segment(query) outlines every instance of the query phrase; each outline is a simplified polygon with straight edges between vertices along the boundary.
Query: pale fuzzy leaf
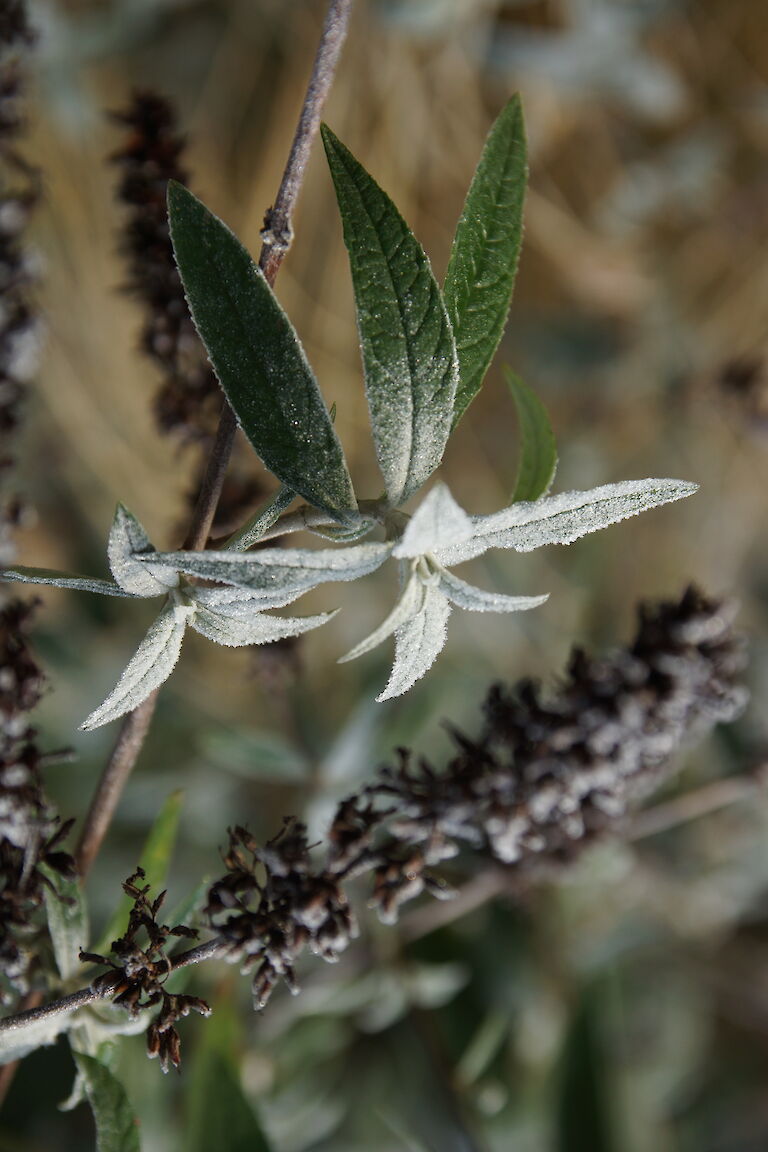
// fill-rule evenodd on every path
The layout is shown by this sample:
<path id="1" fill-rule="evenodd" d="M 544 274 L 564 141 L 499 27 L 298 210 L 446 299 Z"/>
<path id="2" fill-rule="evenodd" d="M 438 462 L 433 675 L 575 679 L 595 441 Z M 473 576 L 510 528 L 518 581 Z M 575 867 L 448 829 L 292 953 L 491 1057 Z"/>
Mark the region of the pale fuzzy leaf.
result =
<path id="1" fill-rule="evenodd" d="M 393 556 L 400 558 L 412 558 L 453 545 L 460 545 L 471 539 L 474 530 L 472 520 L 456 502 L 445 484 L 439 482 L 431 490 L 419 506 L 408 523 L 403 535 L 393 549 Z"/>
<path id="2" fill-rule="evenodd" d="M 170 676 L 178 659 L 186 626 L 195 610 L 192 606 L 170 603 L 160 614 L 151 626 L 141 644 L 125 669 L 117 685 L 100 707 L 90 714 L 80 727 L 86 731 L 109 722 L 133 710 Z"/>
<path id="3" fill-rule="evenodd" d="M 197 632 L 218 644 L 233 647 L 263 644 L 299 635 L 327 623 L 337 612 L 332 612 L 300 618 L 274 617 L 255 612 L 248 619 L 225 616 L 201 607 L 191 620 L 191 625 Z"/>
<path id="4" fill-rule="evenodd" d="M 532 609 L 538 607 L 548 599 L 548 595 L 532 596 L 513 596 L 489 592 L 468 584 L 443 569 L 440 574 L 440 586 L 443 592 L 454 605 L 468 611 L 507 613 Z"/>
<path id="5" fill-rule="evenodd" d="M 402 695 L 429 670 L 445 644 L 447 622 L 451 609 L 450 602 L 437 585 L 425 585 L 424 603 L 420 612 L 395 632 L 396 651 L 392 671 L 385 689 L 376 699 L 380 702 Z"/>
<path id="6" fill-rule="evenodd" d="M 53 1044 L 61 1033 L 69 1028 L 72 1022 L 73 1012 L 61 1012 L 48 1019 L 38 1020 L 10 1029 L 0 1030 L 0 1066 L 22 1059 L 39 1048 Z"/>
<path id="7" fill-rule="evenodd" d="M 379 645 L 420 611 L 423 605 L 426 587 L 415 570 L 406 583 L 401 595 L 390 613 L 378 628 L 345 655 L 339 659 L 338 663 L 344 663 L 356 659 Z"/>
<path id="8" fill-rule="evenodd" d="M 458 360 L 454 338 L 444 301 L 423 249 L 389 197 L 325 124 L 321 131 L 337 197 L 351 267 L 367 397 L 376 452 L 391 506 L 399 506 L 418 490 L 441 461 L 450 430 L 458 379 Z"/>
<path id="9" fill-rule="evenodd" d="M 363 517 L 358 525 L 347 528 L 343 526 L 330 526 L 324 527 L 307 525 L 306 530 L 312 534 L 327 540 L 339 543 L 353 543 L 369 534 L 376 525 L 377 521 L 369 517 Z"/>
<path id="10" fill-rule="evenodd" d="M 0 570 L 0 581 L 18 581 L 24 583 L 35 584 L 96 593 L 104 595 L 133 598 L 133 594 L 126 591 L 113 582 L 103 579 L 68 574 L 49 569 L 20 566 Z"/>
<path id="11" fill-rule="evenodd" d="M 57 873 L 43 865 L 41 870 L 49 882 L 43 889 L 48 927 L 57 967 L 62 980 L 66 982 L 78 974 L 82 967 L 79 957 L 80 950 L 88 947 L 89 931 L 87 908 L 81 887 L 77 880 L 65 880 Z"/>
<path id="12" fill-rule="evenodd" d="M 207 588 L 189 586 L 184 592 L 195 604 L 219 615 L 239 619 L 249 617 L 256 613 L 286 606 L 305 594 L 306 589 L 292 590 L 270 596 L 267 600 L 262 592 L 230 585 L 225 587 Z"/>
<path id="13" fill-rule="evenodd" d="M 369 543 L 346 548 L 317 550 L 266 548 L 253 553 L 217 552 L 180 552 L 159 554 L 160 560 L 187 574 L 251 589 L 263 593 L 265 599 L 292 591 L 307 590 L 322 583 L 355 580 L 377 569 L 390 554 L 393 545 L 386 543 Z"/>
<path id="14" fill-rule="evenodd" d="M 568 492 L 529 503 L 517 503 L 495 514 L 473 518 L 475 537 L 466 543 L 440 549 L 434 554 L 441 565 L 454 565 L 481 555 L 490 548 L 505 548 L 526 552 L 551 544 L 568 544 L 584 535 L 604 528 L 647 510 L 688 496 L 697 490 L 697 484 L 671 479 L 647 479 L 606 485 L 587 491 Z"/>
<path id="15" fill-rule="evenodd" d="M 178 574 L 172 568 L 146 563 L 139 563 L 135 558 L 135 554 L 152 554 L 154 550 L 142 526 L 122 505 L 118 504 L 108 539 L 108 557 L 110 569 L 116 582 L 125 591 L 138 597 L 149 597 L 164 594 L 178 585 Z"/>
<path id="16" fill-rule="evenodd" d="M 227 540 L 225 547 L 233 551 L 245 551 L 259 540 L 264 533 L 276 523 L 280 516 L 290 505 L 296 497 L 296 493 L 292 489 L 282 486 L 273 497 L 248 521 Z"/>
<path id="17" fill-rule="evenodd" d="M 138 1123 L 123 1086 L 105 1064 L 96 1058 L 82 1053 L 73 1053 L 77 1067 L 82 1077 L 95 1121 L 97 1152 L 140 1152 L 140 1143 Z"/>

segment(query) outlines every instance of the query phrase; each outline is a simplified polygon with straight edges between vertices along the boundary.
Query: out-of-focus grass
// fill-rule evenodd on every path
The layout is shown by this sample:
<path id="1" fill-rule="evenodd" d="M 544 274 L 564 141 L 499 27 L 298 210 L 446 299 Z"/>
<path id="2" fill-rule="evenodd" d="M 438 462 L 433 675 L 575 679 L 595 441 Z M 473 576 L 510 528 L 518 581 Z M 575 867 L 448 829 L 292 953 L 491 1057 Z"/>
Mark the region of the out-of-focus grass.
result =
<path id="1" fill-rule="evenodd" d="M 399 203 L 442 275 L 456 218 L 489 122 L 511 91 L 522 90 L 532 158 L 526 241 L 509 329 L 500 354 L 537 390 L 551 412 L 561 450 L 560 489 L 643 475 L 677 475 L 702 484 L 696 497 L 557 551 L 477 561 L 477 581 L 509 591 L 553 593 L 544 609 L 502 622 L 457 614 L 441 662 L 405 701 L 384 707 L 368 704 L 386 674 L 386 652 L 334 669 L 332 661 L 384 615 L 394 592 L 385 576 L 315 594 L 307 610 L 344 603 L 341 617 L 303 643 L 303 678 L 285 693 L 267 691 L 251 656 L 192 641 L 161 703 L 156 724 L 91 884 L 97 924 L 113 907 L 161 800 L 177 786 L 186 791 L 170 904 L 216 870 L 227 823 L 246 820 L 260 835 L 275 832 L 283 814 L 307 812 L 319 836 L 332 799 L 364 779 L 398 742 L 443 756 L 448 746 L 439 718 L 474 726 L 483 690 L 493 678 L 557 674 L 572 643 L 606 646 L 625 638 L 636 599 L 677 592 L 688 579 L 739 597 L 752 646 L 753 707 L 741 723 L 690 756 L 680 788 L 744 769 L 765 751 L 768 441 L 751 410 L 717 385 L 733 358 L 765 355 L 768 284 L 766 189 L 768 10 L 750 0 L 678 0 L 669 4 L 463 0 L 360 1 L 326 118 Z M 303 997 L 278 996 L 262 1018 L 247 1015 L 247 982 L 200 972 L 207 994 L 243 1005 L 243 1079 L 280 1152 L 427 1149 L 571 1150 L 603 1145 L 612 1152 L 746 1152 L 768 1143 L 763 1086 L 766 1040 L 766 800 L 755 801 L 639 844 L 596 849 L 561 884 L 532 892 L 524 907 L 490 906 L 411 945 L 373 924 L 337 968 L 308 964 Z M 103 111 L 123 104 L 132 87 L 151 84 L 177 100 L 189 137 L 195 189 L 257 251 L 263 213 L 274 196 L 317 36 L 322 4 L 303 0 L 63 2 L 36 6 L 43 35 L 29 153 L 44 166 L 47 196 L 37 226 L 50 340 L 25 443 L 24 481 L 38 509 L 38 526 L 24 538 L 22 560 L 100 572 L 112 505 L 121 498 L 163 544 L 177 541 L 194 461 L 157 436 L 148 410 L 157 378 L 134 350 L 138 313 L 116 290 L 125 276 L 114 251 L 120 220 L 105 159 L 118 140 Z M 336 418 L 360 491 L 379 490 L 366 419 L 349 278 L 330 182 L 319 152 L 313 158 L 278 293 L 301 334 Z M 55 688 L 41 711 L 52 744 L 74 743 L 80 759 L 50 779 L 63 813 L 81 813 L 115 733 L 77 734 L 76 725 L 110 686 L 146 625 L 146 609 L 46 592 L 39 639 Z M 456 496 L 472 510 L 493 510 L 508 496 L 516 468 L 513 406 L 496 368 L 451 445 L 444 470 Z M 7 1138 L 17 1148 L 84 1148 L 83 1119 L 56 1116 L 67 1057 L 57 1050 L 20 1075 L 8 1105 Z M 181 1149 L 185 1080 L 161 1079 L 136 1040 L 127 1040 L 121 1062 L 141 1116 L 145 1149 Z M 30 1111 L 34 1069 L 47 1071 L 46 1098 Z M 205 1021 L 184 1027 L 187 1053 Z M 600 1128 L 599 1099 L 610 1102 L 610 1121 Z"/>

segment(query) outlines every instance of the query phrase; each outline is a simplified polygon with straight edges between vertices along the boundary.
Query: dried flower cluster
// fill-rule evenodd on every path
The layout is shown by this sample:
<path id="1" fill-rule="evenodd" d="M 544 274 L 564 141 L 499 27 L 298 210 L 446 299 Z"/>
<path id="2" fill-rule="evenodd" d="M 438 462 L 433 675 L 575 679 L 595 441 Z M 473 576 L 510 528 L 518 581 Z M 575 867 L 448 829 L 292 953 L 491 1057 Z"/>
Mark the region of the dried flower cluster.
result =
<path id="1" fill-rule="evenodd" d="M 191 321 L 179 275 L 174 262 L 167 219 L 166 192 L 169 179 L 185 183 L 189 177 L 181 163 L 185 143 L 178 131 L 175 110 L 164 98 L 152 92 L 137 92 L 128 107 L 113 116 L 129 133 L 126 143 L 111 159 L 121 170 L 117 198 L 130 209 L 124 226 L 120 246 L 129 268 L 127 288 L 145 306 L 140 348 L 158 365 L 164 378 L 153 405 L 160 429 L 184 442 L 207 441 L 213 433 L 221 404 L 220 390 L 207 356 Z"/>
<path id="2" fill-rule="evenodd" d="M 20 419 L 20 409 L 28 383 L 37 369 L 41 338 L 41 325 L 32 301 L 32 292 L 37 278 L 35 262 L 23 242 L 24 231 L 39 194 L 39 173 L 25 162 L 17 150 L 18 140 L 23 128 L 23 54 L 33 40 L 22 0 L 11 0 L 0 7 L 0 478 L 11 467 L 13 460 L 11 441 Z M 0 562 L 8 562 L 13 556 L 12 533 L 22 517 L 22 505 L 17 497 L 4 492 L 0 500 Z"/>
<path id="3" fill-rule="evenodd" d="M 442 772 L 402 751 L 397 766 L 385 769 L 376 782 L 340 804 L 331 827 L 325 862 L 313 867 L 304 825 L 290 822 L 281 834 L 263 848 L 241 827 L 231 833 L 225 876 L 211 887 L 207 911 L 231 959 L 255 971 L 253 985 L 255 1006 L 262 1008 L 279 978 L 296 991 L 295 961 L 305 948 L 334 961 L 357 931 L 342 884 L 357 874 L 373 874 L 372 905 L 386 924 L 396 921 L 400 905 L 427 890 L 442 898 L 452 892 L 431 870 L 467 847 L 516 869 L 566 860 L 590 838 L 621 821 L 629 803 L 648 793 L 670 770 L 670 758 L 686 737 L 736 717 L 746 702 L 746 690 L 735 681 L 745 662 L 743 643 L 732 633 L 733 606 L 707 599 L 692 587 L 677 601 L 642 607 L 634 644 L 600 661 L 575 651 L 564 684 L 546 701 L 530 681 L 509 692 L 494 686 L 485 703 L 485 728 L 477 741 L 453 732 L 459 750 Z"/>
<path id="4" fill-rule="evenodd" d="M 27 644 L 26 631 L 34 605 L 13 600 L 0 613 L 0 815 L 0 970 L 6 987 L 0 991 L 7 998 L 8 986 L 21 996 L 28 991 L 32 950 L 27 946 L 39 929 L 34 914 L 43 902 L 44 889 L 49 882 L 42 868 L 50 869 L 65 877 L 74 877 L 74 864 L 70 856 L 58 847 L 74 822 L 62 823 L 52 812 L 44 796 L 41 771 L 42 757 L 27 715 L 40 699 L 44 684 L 44 678 Z"/>
<path id="5" fill-rule="evenodd" d="M 170 927 L 156 920 L 167 893 L 162 892 L 153 900 L 149 900 L 150 885 L 141 885 L 146 873 L 140 867 L 123 883 L 123 890 L 134 900 L 125 934 L 113 942 L 109 957 L 82 951 L 79 956 L 83 961 L 106 965 L 110 970 L 93 980 L 92 988 L 109 993 L 114 1003 L 126 1009 L 133 1020 L 145 1009 L 160 1005 L 160 1009 L 147 1029 L 147 1050 L 150 1058 L 159 1058 L 163 1072 L 180 1065 L 180 1039 L 175 1025 L 179 1018 L 187 1016 L 193 1010 L 204 1016 L 211 1014 L 206 1002 L 194 996 L 167 993 L 163 986 L 173 968 L 166 949 L 169 937 L 195 939 L 198 932 L 184 925 Z"/>

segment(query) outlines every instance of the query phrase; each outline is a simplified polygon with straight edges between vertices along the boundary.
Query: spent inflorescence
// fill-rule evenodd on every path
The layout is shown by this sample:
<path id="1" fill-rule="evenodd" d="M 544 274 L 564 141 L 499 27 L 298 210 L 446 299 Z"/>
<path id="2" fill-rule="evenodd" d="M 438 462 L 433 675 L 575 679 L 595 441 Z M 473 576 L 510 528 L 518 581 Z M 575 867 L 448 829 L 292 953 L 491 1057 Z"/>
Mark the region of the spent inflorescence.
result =
<path id="1" fill-rule="evenodd" d="M 384 923 L 396 922 L 401 905 L 426 891 L 443 898 L 453 893 L 434 869 L 467 848 L 519 875 L 538 865 L 561 865 L 596 836 L 620 825 L 629 808 L 671 774 L 673 755 L 687 738 L 735 718 L 746 704 L 747 692 L 737 681 L 746 661 L 743 642 L 732 630 L 735 605 L 712 600 L 691 586 L 678 600 L 641 606 L 634 643 L 600 660 L 575 650 L 562 683 L 547 697 L 529 680 L 509 689 L 494 685 L 484 703 L 485 723 L 478 739 L 453 731 L 457 752 L 441 770 L 401 749 L 396 764 L 383 769 L 375 782 L 340 803 L 330 828 L 324 860 L 316 863 L 303 824 L 290 820 L 279 835 L 263 847 L 241 826 L 231 831 L 224 876 L 211 887 L 206 910 L 229 959 L 252 971 L 255 1006 L 262 1008 L 280 979 L 296 992 L 296 962 L 305 948 L 333 962 L 358 932 L 344 886 L 353 876 L 372 876 L 371 905 Z"/>
<path id="2" fill-rule="evenodd" d="M 74 822 L 62 823 L 48 804 L 43 788 L 42 767 L 44 760 L 28 715 L 38 702 L 44 689 L 44 677 L 28 645 L 27 632 L 34 605 L 13 600 L 0 611 L 0 974 L 2 981 L 0 996 L 9 1000 L 10 994 L 23 995 L 28 991 L 36 941 L 41 929 L 36 913 L 41 908 L 46 888 L 51 888 L 50 872 L 69 879 L 74 876 L 74 861 L 60 846 Z"/>
<path id="3" fill-rule="evenodd" d="M 221 404 L 219 386 L 191 320 L 179 274 L 174 261 L 167 216 L 166 197 L 169 179 L 184 182 L 188 179 L 183 162 L 185 139 L 179 132 L 175 110 L 167 100 L 152 91 L 136 92 L 126 108 L 113 114 L 113 119 L 127 130 L 126 142 L 110 159 L 121 171 L 117 192 L 118 200 L 128 208 L 119 245 L 128 267 L 127 290 L 142 303 L 144 314 L 140 340 L 141 350 L 159 367 L 163 379 L 153 405 L 159 428 L 184 442 L 208 441 L 213 434 Z"/>
<path id="4" fill-rule="evenodd" d="M 93 989 L 111 997 L 113 1003 L 126 1009 L 133 1020 L 145 1010 L 159 1005 L 159 1010 L 147 1028 L 147 1051 L 150 1058 L 159 1058 L 163 1072 L 180 1065 L 180 1039 L 174 1024 L 194 1010 L 204 1016 L 211 1014 L 206 1002 L 197 997 L 167 992 L 164 985 L 173 968 L 167 951 L 170 938 L 196 939 L 197 931 L 182 924 L 171 927 L 157 920 L 166 896 L 164 890 L 154 900 L 149 897 L 150 885 L 141 883 L 146 877 L 140 866 L 123 884 L 123 890 L 133 901 L 125 934 L 112 942 L 109 956 L 81 951 L 80 960 L 107 966 L 109 970 L 95 979 L 92 984 Z"/>

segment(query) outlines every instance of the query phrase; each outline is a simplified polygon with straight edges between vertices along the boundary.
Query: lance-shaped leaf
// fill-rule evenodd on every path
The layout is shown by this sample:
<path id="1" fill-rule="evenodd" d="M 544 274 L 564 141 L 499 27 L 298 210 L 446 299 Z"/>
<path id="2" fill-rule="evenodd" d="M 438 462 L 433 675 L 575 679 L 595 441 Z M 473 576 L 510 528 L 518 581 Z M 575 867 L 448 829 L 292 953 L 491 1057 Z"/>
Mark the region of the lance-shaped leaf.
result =
<path id="1" fill-rule="evenodd" d="M 423 604 L 420 612 L 398 628 L 395 634 L 395 659 L 389 680 L 383 692 L 376 698 L 381 702 L 403 694 L 419 679 L 425 675 L 445 645 L 447 621 L 451 610 L 450 602 L 437 585 L 428 583 L 425 587 Z"/>
<path id="2" fill-rule="evenodd" d="M 194 321 L 222 387 L 245 434 L 267 467 L 290 489 L 343 522 L 356 513 L 356 502 L 343 451 L 316 381 L 294 329 L 259 268 L 229 228 L 184 187 L 171 180 L 168 189 L 169 222 L 176 261 Z"/>
<path id="3" fill-rule="evenodd" d="M 444 296 L 458 351 L 460 378 L 454 407 L 453 426 L 457 423 L 480 388 L 503 332 L 514 285 L 522 239 L 523 207 L 527 177 L 527 154 L 522 111 L 519 96 L 514 96 L 502 111 L 491 130 L 467 196 L 457 228 L 444 284 Z"/>
<path id="4" fill-rule="evenodd" d="M 44 865 L 42 871 L 47 881 L 44 891 L 47 923 L 59 975 L 65 982 L 70 980 L 83 968 L 78 954 L 88 946 L 89 930 L 87 907 L 82 889 L 77 880 L 66 880 Z"/>
<path id="5" fill-rule="evenodd" d="M 546 410 L 534 392 L 515 375 L 505 368 L 504 374 L 516 406 L 519 425 L 520 452 L 517 475 L 512 502 L 533 502 L 546 495 L 554 479 L 558 459 L 555 439 Z"/>
<path id="6" fill-rule="evenodd" d="M 214 612 L 219 615 L 236 619 L 245 619 L 257 612 L 283 607 L 293 602 L 304 594 L 305 590 L 290 590 L 280 594 L 271 594 L 267 600 L 262 592 L 236 586 L 218 587 L 214 588 L 189 586 L 185 591 L 187 597 L 199 606 Z"/>
<path id="7" fill-rule="evenodd" d="M 408 523 L 404 532 L 393 550 L 393 555 L 398 558 L 412 558 L 432 552 L 442 546 L 459 545 L 471 539 L 474 531 L 472 520 L 456 502 L 445 484 L 439 483 L 432 489 L 419 506 Z"/>
<path id="8" fill-rule="evenodd" d="M 697 484 L 671 479 L 644 479 L 601 486 L 591 490 L 566 492 L 531 503 L 517 503 L 493 515 L 472 517 L 476 535 L 465 543 L 437 550 L 435 557 L 441 565 L 453 565 L 480 555 L 491 548 L 507 548 L 524 553 L 550 544 L 568 544 L 584 535 L 604 528 L 647 510 L 688 496 L 697 490 Z"/>
<path id="9" fill-rule="evenodd" d="M 178 575 L 174 569 L 148 563 L 142 564 L 134 557 L 138 554 L 152 555 L 154 550 L 144 529 L 132 514 L 119 504 L 116 510 L 108 541 L 108 557 L 111 572 L 118 585 L 129 594 L 141 597 L 150 597 L 164 594 L 178 585 Z"/>
<path id="10" fill-rule="evenodd" d="M 392 506 L 400 505 L 418 490 L 441 461 L 450 429 L 458 378 L 458 359 L 446 308 L 425 253 L 389 197 L 325 125 L 322 134 L 340 210 L 354 288 L 368 403 L 377 455 Z"/>
<path id="11" fill-rule="evenodd" d="M 536 596 L 513 596 L 486 591 L 466 583 L 445 570 L 440 569 L 440 589 L 454 605 L 468 611 L 506 613 L 530 610 L 543 604 L 548 598 L 548 594 Z"/>
<path id="12" fill-rule="evenodd" d="M 337 613 L 333 612 L 307 617 L 276 617 L 253 611 L 250 617 L 236 617 L 226 615 L 200 607 L 191 620 L 191 626 L 202 635 L 216 643 L 232 647 L 264 644 L 296 636 L 325 624 Z"/>
<path id="13" fill-rule="evenodd" d="M 89 592 L 118 597 L 131 597 L 134 595 L 116 584 L 104 579 L 68 574 L 49 569 L 21 566 L 0 570 L 0 580 L 42 585 Z"/>
<path id="14" fill-rule="evenodd" d="M 296 493 L 282 485 L 273 497 L 248 521 L 229 538 L 226 543 L 226 548 L 235 551 L 245 551 L 259 540 L 267 530 L 273 526 L 282 514 L 290 505 L 296 497 Z"/>
<path id="15" fill-rule="evenodd" d="M 220 551 L 198 552 L 181 552 L 158 554 L 160 561 L 189 575 L 251 589 L 262 594 L 265 601 L 292 591 L 305 591 L 322 583 L 355 580 L 377 569 L 391 552 L 391 543 L 368 543 L 340 549 L 262 549 L 250 554 Z"/>
<path id="16" fill-rule="evenodd" d="M 190 615 L 195 612 L 192 606 L 171 602 L 163 610 L 151 626 L 141 644 L 125 669 L 117 685 L 100 707 L 90 714 L 80 727 L 86 731 L 109 722 L 133 710 L 169 677 L 178 659 L 184 634 Z"/>
<path id="17" fill-rule="evenodd" d="M 407 581 L 400 597 L 391 612 L 377 629 L 359 643 L 344 656 L 339 659 L 337 663 L 343 663 L 356 659 L 376 647 L 415 616 L 423 608 L 425 593 L 425 586 L 415 569 Z"/>
<path id="18" fill-rule="evenodd" d="M 109 1068 L 101 1060 L 83 1053 L 73 1052 L 75 1061 L 82 1078 L 95 1121 L 97 1152 L 140 1152 L 140 1143 L 138 1123 L 124 1088 Z"/>

